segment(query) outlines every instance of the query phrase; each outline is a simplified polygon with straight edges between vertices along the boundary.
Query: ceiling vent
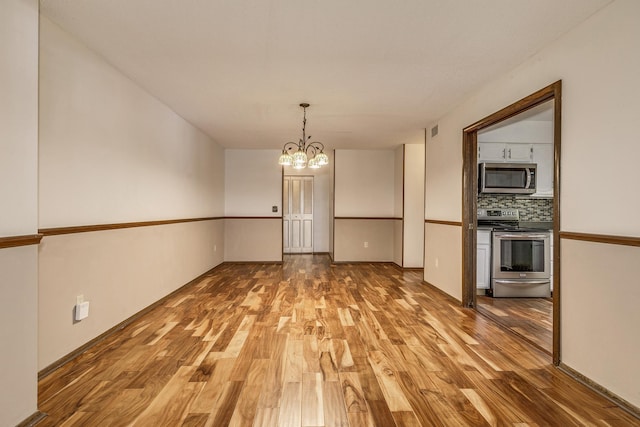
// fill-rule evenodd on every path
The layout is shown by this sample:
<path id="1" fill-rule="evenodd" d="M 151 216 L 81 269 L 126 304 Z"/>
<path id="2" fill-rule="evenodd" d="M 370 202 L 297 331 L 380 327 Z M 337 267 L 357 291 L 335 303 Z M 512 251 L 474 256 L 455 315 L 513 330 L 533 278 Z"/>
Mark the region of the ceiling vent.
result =
<path id="1" fill-rule="evenodd" d="M 431 128 L 431 136 L 432 138 L 438 135 L 438 125 L 437 125 Z"/>

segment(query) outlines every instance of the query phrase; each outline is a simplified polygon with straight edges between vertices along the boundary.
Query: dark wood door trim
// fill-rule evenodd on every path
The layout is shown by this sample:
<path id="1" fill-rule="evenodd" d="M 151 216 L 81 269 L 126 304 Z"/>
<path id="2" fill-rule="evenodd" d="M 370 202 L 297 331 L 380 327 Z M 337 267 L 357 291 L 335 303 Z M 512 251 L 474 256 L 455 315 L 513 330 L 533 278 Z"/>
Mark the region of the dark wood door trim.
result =
<path id="1" fill-rule="evenodd" d="M 553 326 L 553 361 L 555 365 L 560 365 L 560 300 L 561 294 L 560 271 L 561 267 L 560 258 L 560 235 L 559 231 L 560 217 L 559 201 L 560 193 L 561 118 L 561 94 L 562 82 L 560 80 L 470 125 L 463 129 L 463 144 L 462 217 L 462 276 L 463 280 L 462 287 L 463 306 L 468 307 L 476 307 L 476 234 L 475 225 L 477 221 L 477 135 L 478 131 L 509 118 L 545 102 L 550 100 L 554 100 L 554 196 L 553 203 L 554 208 L 553 217 L 554 243 Z"/>

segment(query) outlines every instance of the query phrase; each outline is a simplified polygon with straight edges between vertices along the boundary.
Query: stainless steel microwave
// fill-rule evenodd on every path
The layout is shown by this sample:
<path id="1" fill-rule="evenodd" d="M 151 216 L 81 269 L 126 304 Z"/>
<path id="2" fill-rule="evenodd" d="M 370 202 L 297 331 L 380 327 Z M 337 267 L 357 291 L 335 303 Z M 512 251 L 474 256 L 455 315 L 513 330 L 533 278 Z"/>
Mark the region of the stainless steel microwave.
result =
<path id="1" fill-rule="evenodd" d="M 533 163 L 485 163 L 479 163 L 479 193 L 496 193 L 519 194 L 532 194 L 536 192 L 536 176 L 537 164 Z"/>

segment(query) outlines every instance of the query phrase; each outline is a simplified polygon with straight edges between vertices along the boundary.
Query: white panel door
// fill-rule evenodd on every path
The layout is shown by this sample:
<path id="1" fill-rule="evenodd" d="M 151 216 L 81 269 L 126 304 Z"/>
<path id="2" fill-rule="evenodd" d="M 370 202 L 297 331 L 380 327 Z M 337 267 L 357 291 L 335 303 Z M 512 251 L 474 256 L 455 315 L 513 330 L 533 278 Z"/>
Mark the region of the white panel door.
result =
<path id="1" fill-rule="evenodd" d="M 309 253 L 313 252 L 313 177 L 309 176 L 285 176 L 283 183 L 283 243 L 284 253 Z"/>

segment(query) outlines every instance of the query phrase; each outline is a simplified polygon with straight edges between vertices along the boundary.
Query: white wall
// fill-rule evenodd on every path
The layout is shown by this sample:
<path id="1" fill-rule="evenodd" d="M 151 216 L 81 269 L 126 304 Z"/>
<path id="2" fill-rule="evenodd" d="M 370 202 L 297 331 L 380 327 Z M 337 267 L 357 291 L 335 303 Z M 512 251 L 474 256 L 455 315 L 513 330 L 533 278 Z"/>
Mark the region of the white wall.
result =
<path id="1" fill-rule="evenodd" d="M 636 122 L 640 112 L 640 83 L 639 27 L 640 2 L 632 0 L 617 0 L 507 74 L 499 76 L 438 121 L 440 134 L 427 140 L 426 218 L 461 222 L 461 200 L 462 164 L 461 129 L 559 79 L 563 80 L 561 186 L 561 231 L 632 236 L 640 236 L 640 216 L 628 214 L 640 211 L 640 196 L 621 183 L 637 182 L 637 159 L 640 155 Z M 581 249 L 573 251 L 561 250 L 561 284 L 563 291 L 562 307 L 561 358 L 564 363 L 635 405 L 640 407 L 640 372 L 625 354 L 640 354 L 640 336 L 637 332 L 637 309 L 628 306 L 629 298 L 637 292 L 638 280 L 619 280 L 623 273 L 601 261 L 619 250 L 613 245 L 571 242 L 569 247 Z M 425 256 L 447 256 L 441 247 L 449 242 L 460 246 L 460 230 L 426 238 Z M 584 328 L 598 316 L 599 330 L 617 332 L 607 337 L 608 354 L 602 355 L 602 337 Z M 454 289 L 442 282 L 445 275 L 430 275 L 433 284 L 460 299 L 462 285 L 458 282 Z M 446 275 L 454 275 L 462 268 L 460 262 L 447 262 L 450 268 Z M 588 265 L 591 275 L 583 276 L 578 270 Z M 569 298 L 578 291 L 584 296 L 574 301 Z M 453 259 L 458 255 L 454 250 L 448 257 Z M 425 263 L 425 280 L 429 273 Z M 623 270 L 636 267 L 623 265 Z"/>
<path id="2" fill-rule="evenodd" d="M 259 150 L 227 149 L 225 153 L 225 216 L 243 217 L 247 218 L 225 220 L 225 261 L 233 262 L 240 261 L 262 262 L 267 261 L 282 261 L 282 183 L 283 169 L 278 163 L 279 150 Z M 277 212 L 272 212 L 272 206 L 277 206 Z"/>
<path id="3" fill-rule="evenodd" d="M 402 210 L 402 151 L 390 150 L 335 150 L 335 193 L 334 208 L 335 212 L 334 253 L 334 260 L 338 262 L 362 261 L 402 263 L 401 226 L 401 221 L 389 218 L 401 218 Z M 339 219 L 340 217 L 356 218 L 388 218 L 380 220 L 372 219 Z"/>
<path id="4" fill-rule="evenodd" d="M 394 150 L 335 150 L 335 217 L 394 217 L 396 213 L 395 192 L 395 155 Z"/>
<path id="5" fill-rule="evenodd" d="M 403 267 L 408 268 L 423 268 L 424 236 L 424 158 L 425 146 L 422 142 L 421 144 L 405 144 L 404 149 L 404 217 L 403 224 L 404 228 L 403 235 L 404 235 L 403 242 L 404 247 L 403 254 Z"/>
<path id="6" fill-rule="evenodd" d="M 39 144 L 40 189 L 39 194 L 40 228 L 224 216 L 224 152 L 219 146 L 45 17 L 41 17 L 40 38 L 40 113 Z M 224 219 L 62 235 L 45 236 L 39 248 L 39 331 L 38 366 L 42 369 L 149 305 L 222 262 L 224 254 Z M 73 307 L 79 294 L 90 301 L 90 316 L 77 324 L 72 321 Z"/>
<path id="7" fill-rule="evenodd" d="M 0 2 L 0 119 L 0 193 L 2 197 L 2 208 L 0 212 L 0 237 L 37 234 L 37 129 L 38 111 L 37 107 L 38 85 L 38 2 L 34 0 L 7 0 Z M 2 346 L 0 353 L 0 426 L 14 426 L 37 412 L 37 246 L 20 247 L 0 249 L 0 342 Z"/>
<path id="8" fill-rule="evenodd" d="M 278 217 L 282 216 L 282 167 L 278 164 L 279 150 L 226 149 L 225 154 L 225 216 L 247 216 Z M 277 206 L 278 212 L 272 212 L 272 206 Z"/>
<path id="9" fill-rule="evenodd" d="M 212 216 L 221 216 L 223 211 L 223 177 L 224 160 L 221 149 L 202 133 L 174 113 L 46 18 L 41 17 L 40 157 L 40 228 L 51 227 Z"/>
<path id="10" fill-rule="evenodd" d="M 3 199 L 2 208 L 0 212 L 0 236 L 24 235 L 34 233 L 37 225 L 37 102 L 38 90 L 37 69 L 38 53 L 37 2 L 9 0 L 0 4 L 0 55 L 2 62 L 0 69 L 0 146 L 0 193 Z"/>

